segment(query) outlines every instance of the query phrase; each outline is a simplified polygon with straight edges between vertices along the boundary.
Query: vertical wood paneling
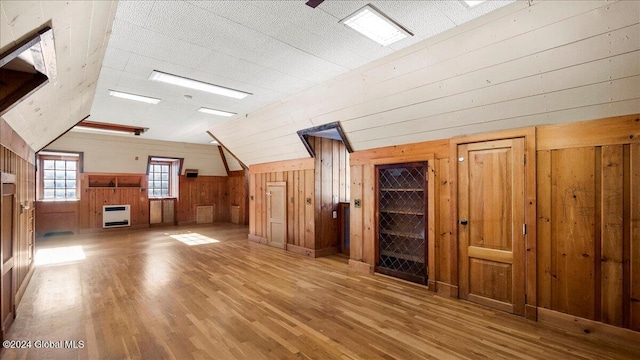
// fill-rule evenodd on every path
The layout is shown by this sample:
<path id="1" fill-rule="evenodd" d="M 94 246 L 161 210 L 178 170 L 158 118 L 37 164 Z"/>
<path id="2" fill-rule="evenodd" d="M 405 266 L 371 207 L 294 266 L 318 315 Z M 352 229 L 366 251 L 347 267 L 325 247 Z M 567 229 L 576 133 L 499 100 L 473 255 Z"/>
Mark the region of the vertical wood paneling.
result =
<path id="1" fill-rule="evenodd" d="M 256 199 L 256 177 L 259 175 L 254 174 L 250 174 L 249 177 L 249 233 L 257 236 L 256 224 L 257 218 L 256 208 L 257 210 Z"/>
<path id="2" fill-rule="evenodd" d="M 13 211 L 15 216 L 14 235 L 16 240 L 13 269 L 16 275 L 15 285 L 11 290 L 11 296 L 15 296 L 15 305 L 18 306 L 28 283 L 29 275 L 34 268 L 35 234 L 34 228 L 35 204 L 35 166 L 28 161 L 4 146 L 0 144 L 0 172 L 15 175 L 15 202 Z M 16 133 L 12 133 L 10 137 L 10 144 L 25 149 L 29 149 L 22 139 L 18 137 Z M 4 120 L 0 119 L 0 126 L 3 130 L 10 129 L 4 122 Z M 23 210 L 20 205 L 27 207 L 31 210 Z M 3 140 L 7 140 L 7 134 L 4 134 Z M 0 217 L 2 217 L 2 209 L 0 205 Z"/>
<path id="3" fill-rule="evenodd" d="M 537 261 L 538 267 L 538 306 L 621 327 L 640 330 L 640 310 L 638 306 L 640 291 L 640 278 L 637 274 L 640 267 L 640 239 L 638 229 L 640 174 L 638 143 L 625 144 L 622 139 L 635 140 L 634 132 L 638 127 L 630 126 L 628 117 L 586 123 L 571 136 L 571 127 L 576 125 L 552 126 L 554 131 L 541 130 L 540 142 L 546 149 L 537 151 L 537 220 L 538 243 Z M 558 131 L 566 135 L 563 140 L 556 140 Z M 589 136 L 583 135 L 585 129 L 591 129 Z M 591 136 L 595 130 L 599 136 Z"/>
<path id="4" fill-rule="evenodd" d="M 451 187 L 449 165 L 449 158 L 435 160 L 436 174 L 435 178 L 436 184 L 436 197 L 435 201 L 436 211 L 435 215 L 436 229 L 435 245 L 436 253 L 436 269 L 435 280 L 438 281 L 451 284 L 453 280 L 451 276 L 451 267 L 452 263 L 451 258 L 457 256 L 450 251 L 452 239 L 451 218 L 451 214 L 450 210 L 451 206 L 450 196 L 451 192 L 450 185 Z"/>
<path id="5" fill-rule="evenodd" d="M 377 206 L 375 202 L 377 198 L 375 194 L 377 189 L 376 178 L 376 170 L 375 166 L 371 164 L 363 167 L 363 191 L 364 195 L 362 200 L 363 212 L 363 261 L 372 264 L 375 262 L 375 250 L 374 245 L 376 242 L 375 235 L 376 233 L 375 228 L 377 223 L 375 216 Z"/>
<path id="6" fill-rule="evenodd" d="M 333 217 L 333 212 L 338 210 L 338 202 L 347 200 L 346 196 L 348 188 L 349 179 L 348 153 L 344 144 L 340 141 L 325 138 L 309 137 L 315 153 L 315 185 L 316 191 L 314 201 L 316 229 L 315 249 L 337 248 L 339 242 L 338 229 L 338 219 Z"/>
<path id="7" fill-rule="evenodd" d="M 266 183 L 280 181 L 287 183 L 287 244 L 313 249 L 315 245 L 315 213 L 314 209 L 315 197 L 315 175 L 313 169 L 291 169 L 293 170 L 273 171 L 261 173 L 251 173 L 249 180 L 249 193 L 253 198 L 250 202 L 250 225 L 249 230 L 252 235 L 263 237 L 267 236 L 267 220 Z M 278 163 L 268 165 L 269 170 L 278 168 Z M 306 204 L 306 198 L 311 198 L 311 205 Z M 279 166 L 283 169 L 287 166 Z"/>
<path id="8" fill-rule="evenodd" d="M 551 289 L 552 277 L 551 262 L 552 256 L 551 244 L 552 240 L 551 235 L 551 221 L 552 217 L 551 208 L 552 199 L 551 188 L 551 151 L 539 151 L 537 154 L 537 185 L 538 189 L 537 200 L 537 235 L 538 233 L 537 252 L 538 264 L 537 268 L 538 300 L 538 305 L 547 308 L 551 308 Z"/>
<path id="9" fill-rule="evenodd" d="M 552 284 L 552 309 L 589 319 L 595 319 L 595 297 L 593 289 L 595 288 L 595 266 L 594 253 L 596 177 L 595 160 L 595 148 L 580 148 L 573 149 L 557 150 L 552 156 L 552 170 L 554 177 L 552 184 L 552 212 L 555 216 L 552 220 L 552 239 L 556 244 L 552 272 L 556 275 Z"/>
<path id="10" fill-rule="evenodd" d="M 305 236 L 304 247 L 311 249 L 315 249 L 316 230 L 316 224 L 314 216 L 314 211 L 315 183 L 315 179 L 314 170 L 304 170 L 304 177 L 305 189 L 304 202 Z M 311 203 L 307 203 L 307 199 L 311 201 Z"/>
<path id="11" fill-rule="evenodd" d="M 622 327 L 623 315 L 623 201 L 624 196 L 623 181 L 623 146 L 619 145 L 602 147 L 601 196 L 602 205 L 601 238 L 601 284 L 602 293 L 601 310 L 602 322 Z"/>
<path id="12" fill-rule="evenodd" d="M 265 192 L 266 174 L 258 174 L 256 177 L 255 204 L 256 214 L 255 221 L 256 227 L 255 232 L 255 236 L 266 237 L 266 232 L 263 226 L 266 223 L 265 220 L 266 213 L 263 209 Z"/>
<path id="13" fill-rule="evenodd" d="M 640 331 L 640 143 L 630 144 L 630 197 L 629 195 L 630 203 L 630 224 L 629 228 L 630 250 L 630 262 L 629 270 L 630 278 L 629 315 L 630 322 L 629 327 L 633 330 Z"/>
<path id="14" fill-rule="evenodd" d="M 363 210 L 362 206 L 363 196 L 363 181 L 362 183 L 364 165 L 352 165 L 350 170 L 351 174 L 351 191 L 350 226 L 350 258 L 357 261 L 363 261 Z M 360 206 L 355 206 L 355 201 L 360 202 Z"/>

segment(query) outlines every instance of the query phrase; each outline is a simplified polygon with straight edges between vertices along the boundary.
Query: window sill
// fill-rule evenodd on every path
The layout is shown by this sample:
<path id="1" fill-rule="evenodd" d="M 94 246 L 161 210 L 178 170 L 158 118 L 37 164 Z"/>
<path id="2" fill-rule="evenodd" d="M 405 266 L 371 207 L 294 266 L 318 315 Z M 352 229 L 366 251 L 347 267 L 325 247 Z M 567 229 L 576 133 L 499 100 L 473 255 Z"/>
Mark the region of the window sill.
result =
<path id="1" fill-rule="evenodd" d="M 148 197 L 149 200 L 173 200 L 177 199 L 177 197 Z"/>
<path id="2" fill-rule="evenodd" d="M 79 197 L 78 199 L 42 199 L 36 200 L 39 202 L 75 202 L 80 201 Z"/>

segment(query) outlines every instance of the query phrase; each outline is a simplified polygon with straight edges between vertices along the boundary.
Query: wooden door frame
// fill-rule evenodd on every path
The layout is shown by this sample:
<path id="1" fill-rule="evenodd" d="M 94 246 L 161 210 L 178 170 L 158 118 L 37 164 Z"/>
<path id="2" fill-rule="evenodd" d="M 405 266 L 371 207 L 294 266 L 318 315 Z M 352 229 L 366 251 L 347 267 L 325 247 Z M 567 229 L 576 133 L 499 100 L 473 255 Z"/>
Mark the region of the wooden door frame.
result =
<path id="1" fill-rule="evenodd" d="M 458 211 L 458 188 L 457 184 L 458 178 L 458 145 L 481 142 L 519 138 L 524 138 L 525 170 L 524 180 L 525 190 L 524 196 L 525 206 L 524 213 L 527 232 L 525 237 L 525 318 L 532 320 L 537 320 L 537 240 L 536 225 L 537 221 L 536 178 L 536 127 L 523 128 L 501 131 L 485 134 L 468 135 L 452 138 L 450 144 L 450 163 L 451 179 L 456 182 L 451 188 L 451 219 L 452 237 L 457 240 L 451 242 L 451 254 L 457 254 L 452 257 L 451 272 L 451 278 L 456 281 L 456 291 L 455 296 L 459 297 L 458 288 L 460 275 L 458 270 L 459 264 Z"/>
<path id="2" fill-rule="evenodd" d="M 435 183 L 436 179 L 435 160 L 435 153 L 426 154 L 416 153 L 418 154 L 399 157 L 380 158 L 369 161 L 363 168 L 363 177 L 370 176 L 375 180 L 377 177 L 377 171 L 376 167 L 379 165 L 388 165 L 401 163 L 418 162 L 427 162 L 427 230 L 426 234 L 428 263 L 428 281 L 427 286 L 430 291 L 437 292 L 439 285 L 437 281 L 438 278 L 436 262 L 436 249 L 435 251 L 436 235 L 435 231 L 436 225 L 436 200 Z M 374 229 L 378 229 L 378 217 L 375 213 L 374 207 L 369 207 L 368 211 L 372 211 L 373 225 Z M 362 259 L 366 261 L 370 260 L 370 270 L 372 273 L 375 266 L 376 257 L 375 251 L 372 251 L 374 259 Z M 376 233 L 368 246 L 377 247 L 377 234 Z M 363 247 L 366 246 L 367 239 L 365 238 L 363 242 Z M 374 198 L 377 205 L 377 190 Z M 369 172 L 368 176 L 365 172 Z"/>
<path id="3" fill-rule="evenodd" d="M 268 193 L 269 186 L 280 186 L 284 187 L 285 200 L 284 203 L 284 236 L 283 249 L 287 248 L 288 241 L 287 232 L 288 221 L 287 214 L 287 182 L 281 181 L 267 181 L 265 187 L 265 191 Z M 270 210 L 269 203 L 270 200 L 267 200 L 266 218 L 267 222 L 266 244 L 271 246 L 270 236 L 271 232 Z"/>
<path id="4" fill-rule="evenodd" d="M 4 200 L 4 185 L 13 185 L 12 222 L 12 262 L 11 269 L 12 273 L 11 288 L 11 310 L 10 308 L 12 319 L 6 324 L 3 316 L 0 320 L 0 336 L 1 340 L 5 340 L 5 331 L 9 328 L 16 316 L 16 288 L 17 276 L 16 257 L 18 224 L 19 222 L 19 213 L 17 207 L 17 202 L 18 190 L 15 175 L 2 172 L 0 179 L 0 216 L 3 216 L 2 211 Z M 0 244 L 0 277 L 4 278 L 4 257 L 2 244 Z M 2 280 L 0 280 L 0 292 L 2 289 Z"/>

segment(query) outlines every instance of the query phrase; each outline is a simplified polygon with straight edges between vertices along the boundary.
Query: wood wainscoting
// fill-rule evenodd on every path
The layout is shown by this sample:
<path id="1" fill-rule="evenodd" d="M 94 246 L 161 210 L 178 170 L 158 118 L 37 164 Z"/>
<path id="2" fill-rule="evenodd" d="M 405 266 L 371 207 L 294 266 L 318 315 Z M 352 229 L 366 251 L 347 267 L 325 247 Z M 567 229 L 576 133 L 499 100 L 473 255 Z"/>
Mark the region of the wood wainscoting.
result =
<path id="1" fill-rule="evenodd" d="M 3 264 L 1 273 L 2 277 L 0 289 L 2 295 L 0 301 L 3 309 L 10 313 L 11 319 L 1 319 L 11 321 L 16 314 L 22 311 L 19 307 L 34 271 L 35 243 L 35 166 L 33 162 L 35 158 L 35 153 L 26 143 L 4 120 L 0 117 L 0 178 L 1 182 L 0 187 L 4 188 L 6 183 L 11 189 L 12 196 L 0 196 L 0 218 L 2 222 L 3 244 L 0 252 Z M 0 338 L 7 339 L 6 332 L 8 328 L 3 325 Z M 5 227 L 10 221 L 13 232 L 9 232 Z M 6 311 L 2 311 L 4 317 Z"/>

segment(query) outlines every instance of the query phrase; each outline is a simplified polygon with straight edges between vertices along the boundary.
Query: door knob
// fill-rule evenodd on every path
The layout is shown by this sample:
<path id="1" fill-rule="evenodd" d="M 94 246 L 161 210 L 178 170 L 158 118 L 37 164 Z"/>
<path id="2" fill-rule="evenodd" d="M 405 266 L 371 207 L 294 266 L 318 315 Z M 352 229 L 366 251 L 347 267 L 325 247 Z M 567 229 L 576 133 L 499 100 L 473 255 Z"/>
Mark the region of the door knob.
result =
<path id="1" fill-rule="evenodd" d="M 463 219 L 458 222 L 462 225 L 466 225 L 468 224 L 468 220 L 464 219 Z"/>

